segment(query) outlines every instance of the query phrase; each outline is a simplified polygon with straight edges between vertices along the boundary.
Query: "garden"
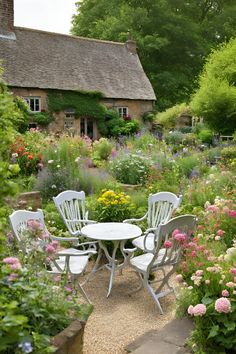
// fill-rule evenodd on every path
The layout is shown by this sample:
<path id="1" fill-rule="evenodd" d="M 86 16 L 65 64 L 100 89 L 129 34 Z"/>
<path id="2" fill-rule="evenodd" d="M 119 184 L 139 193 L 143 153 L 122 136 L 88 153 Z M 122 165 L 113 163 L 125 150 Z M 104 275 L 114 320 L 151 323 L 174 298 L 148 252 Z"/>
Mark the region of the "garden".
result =
<path id="1" fill-rule="evenodd" d="M 80 295 L 75 292 L 67 278 L 60 276 L 49 277 L 47 273 L 47 258 L 53 259 L 58 246 L 56 240 L 49 243 L 48 238 L 38 224 L 31 223 L 26 238 L 34 252 L 24 252 L 10 230 L 8 218 L 14 209 L 22 208 L 17 199 L 20 193 L 39 191 L 42 198 L 42 206 L 48 231 L 55 236 L 66 237 L 70 236 L 52 200 L 53 197 L 66 190 L 84 191 L 86 196 L 86 208 L 89 212 L 89 219 L 99 222 L 121 222 L 125 219 L 139 218 L 146 214 L 148 195 L 164 191 L 183 196 L 180 206 L 175 212 L 175 216 L 187 214 L 197 215 L 197 226 L 188 242 L 183 243 L 184 253 L 176 274 L 177 288 L 177 299 L 174 303 L 177 316 L 187 316 L 193 319 L 195 328 L 188 342 L 193 353 L 235 353 L 236 341 L 236 201 L 235 193 L 236 171 L 236 136 L 232 134 L 232 141 L 214 143 L 213 139 L 214 130 L 203 124 L 181 129 L 170 128 L 165 130 L 161 140 L 143 127 L 137 133 L 124 135 L 118 139 L 114 137 L 103 137 L 96 141 L 92 141 L 86 136 L 51 135 L 38 129 L 23 130 L 25 116 L 21 104 L 14 101 L 3 83 L 0 89 L 0 175 L 1 181 L 0 206 L 1 293 L 0 352 L 7 354 L 33 353 L 39 354 L 56 352 L 51 339 L 66 327 L 75 319 L 87 320 L 93 310 L 93 306 L 84 302 Z M 39 244 L 32 243 L 36 236 L 46 242 Z M 144 231 L 147 226 L 143 221 L 141 226 Z M 29 202 L 24 208 L 33 209 Z M 167 128 L 170 123 L 170 114 L 167 120 Z M 161 316 L 156 312 L 156 317 Z"/>

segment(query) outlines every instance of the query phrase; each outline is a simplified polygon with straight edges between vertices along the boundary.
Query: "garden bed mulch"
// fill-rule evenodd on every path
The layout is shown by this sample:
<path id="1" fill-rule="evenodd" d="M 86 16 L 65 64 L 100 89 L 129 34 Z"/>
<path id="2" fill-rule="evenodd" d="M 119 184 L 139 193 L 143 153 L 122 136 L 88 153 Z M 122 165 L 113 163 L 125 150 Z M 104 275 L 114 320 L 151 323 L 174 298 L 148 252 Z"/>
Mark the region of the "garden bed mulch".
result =
<path id="1" fill-rule="evenodd" d="M 150 296 L 145 289 L 130 294 L 128 293 L 139 286 L 139 281 L 137 277 L 131 269 L 127 268 L 123 271 L 123 275 L 116 274 L 111 295 L 107 300 L 106 296 L 109 278 L 110 273 L 106 270 L 101 270 L 95 274 L 93 278 L 84 287 L 87 293 L 94 305 L 94 309 L 92 314 L 89 318 L 85 327 L 83 354 L 122 354 L 126 353 L 124 348 L 131 342 L 141 335 L 148 331 L 162 328 L 167 323 L 174 317 L 175 296 L 171 294 L 160 300 L 165 314 L 160 316 L 159 312 Z"/>

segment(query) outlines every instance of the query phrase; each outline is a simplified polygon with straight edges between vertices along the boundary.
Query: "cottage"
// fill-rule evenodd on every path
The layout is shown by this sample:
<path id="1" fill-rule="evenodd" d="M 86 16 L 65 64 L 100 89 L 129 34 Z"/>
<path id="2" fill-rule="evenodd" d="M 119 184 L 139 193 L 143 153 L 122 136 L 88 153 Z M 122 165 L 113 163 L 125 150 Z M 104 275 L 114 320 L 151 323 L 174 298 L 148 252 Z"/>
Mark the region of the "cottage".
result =
<path id="1" fill-rule="evenodd" d="M 24 98 L 32 113 L 53 111 L 54 120 L 49 124 L 49 131 L 62 131 L 68 128 L 74 128 L 78 134 L 86 134 L 93 138 L 97 138 L 99 134 L 97 121 L 99 114 L 96 109 L 91 108 L 96 100 L 107 107 L 117 110 L 120 116 L 128 116 L 140 119 L 144 113 L 151 110 L 156 98 L 152 86 L 143 69 L 136 51 L 136 43 L 130 38 L 126 43 L 122 43 L 79 37 L 24 28 L 14 26 L 14 5 L 13 0 L 0 0 L 0 58 L 4 71 L 4 79 L 13 93 Z M 87 102 L 86 109 L 82 110 L 83 103 Z"/>

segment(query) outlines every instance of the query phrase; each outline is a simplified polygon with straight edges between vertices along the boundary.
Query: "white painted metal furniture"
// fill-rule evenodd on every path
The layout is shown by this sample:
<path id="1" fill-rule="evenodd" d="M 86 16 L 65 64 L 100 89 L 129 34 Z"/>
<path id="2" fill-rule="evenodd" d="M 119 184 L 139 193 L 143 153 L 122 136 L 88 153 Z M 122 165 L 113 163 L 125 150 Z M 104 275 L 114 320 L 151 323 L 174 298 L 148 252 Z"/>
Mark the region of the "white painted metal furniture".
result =
<path id="1" fill-rule="evenodd" d="M 129 222 L 127 223 L 140 222 L 146 220 L 148 225 L 148 227 L 142 236 L 136 239 L 132 242 L 134 246 L 144 251 L 148 252 L 154 248 L 155 239 L 157 236 L 157 228 L 160 223 L 166 223 L 170 219 L 174 212 L 179 206 L 182 200 L 182 196 L 177 196 L 170 192 L 160 192 L 155 194 L 150 194 L 148 198 L 148 210 L 146 214 L 142 218 L 138 219 L 128 219 L 123 221 L 124 223 Z"/>
<path id="2" fill-rule="evenodd" d="M 100 249 L 102 249 L 104 252 L 109 263 L 104 266 L 111 271 L 108 290 L 107 297 L 110 295 L 112 288 L 113 280 L 116 270 L 124 268 L 128 263 L 129 259 L 132 255 L 132 252 L 128 253 L 128 251 L 124 252 L 124 246 L 127 240 L 135 238 L 142 234 L 142 230 L 138 226 L 126 223 L 110 222 L 105 223 L 100 223 L 88 225 L 81 229 L 82 234 L 89 238 L 98 240 Z M 119 264 L 116 258 L 116 254 L 119 247 L 124 259 L 123 263 Z M 113 244 L 113 250 L 111 256 L 109 253 L 107 248 L 106 241 L 111 241 Z M 96 272 L 96 266 L 93 270 L 93 272 Z"/>
<path id="3" fill-rule="evenodd" d="M 150 252 L 146 252 L 142 255 L 136 256 L 130 259 L 130 265 L 139 275 L 143 285 L 151 295 L 158 307 L 162 315 L 163 311 L 159 299 L 164 296 L 175 290 L 169 283 L 170 276 L 174 273 L 183 253 L 184 241 L 178 241 L 178 238 L 185 237 L 186 243 L 193 232 L 196 220 L 196 217 L 192 215 L 183 215 L 170 220 L 165 224 L 160 224 L 157 233 L 158 236 L 156 240 L 154 249 Z M 160 280 L 158 277 L 153 280 L 152 281 L 150 275 L 158 271 L 161 271 L 163 276 Z M 158 287 L 154 289 L 155 283 L 160 283 Z M 167 290 L 162 290 L 164 286 L 167 286 Z"/>
<path id="4" fill-rule="evenodd" d="M 68 190 L 61 193 L 55 197 L 52 198 L 67 228 L 71 235 L 75 237 L 74 240 L 77 241 L 77 246 L 85 246 L 93 244 L 95 250 L 96 248 L 94 242 L 82 242 L 84 243 L 79 242 L 79 236 L 81 236 L 81 228 L 88 224 L 92 224 L 96 223 L 96 221 L 88 219 L 88 212 L 85 207 L 85 195 L 84 191 L 78 191 Z"/>
<path id="5" fill-rule="evenodd" d="M 47 271 L 52 274 L 65 274 L 73 279 L 74 283 L 79 276 L 83 273 L 87 265 L 90 256 L 97 253 L 93 248 L 84 251 L 78 250 L 74 248 L 60 249 L 56 254 L 56 258 L 52 260 L 50 266 L 51 270 Z M 23 245 L 23 241 L 24 233 L 27 228 L 27 223 L 31 220 L 35 220 L 39 221 L 42 226 L 42 229 L 49 234 L 51 239 L 54 240 L 67 242 L 70 241 L 74 241 L 74 238 L 62 237 L 58 237 L 50 235 L 47 229 L 44 220 L 44 216 L 42 210 L 38 209 L 36 212 L 24 210 L 19 210 L 15 211 L 9 216 L 12 229 L 17 240 Z M 90 303 L 89 299 L 82 286 L 77 282 L 78 287 L 85 299 Z M 24 252 L 30 252 L 30 249 L 23 249 Z"/>

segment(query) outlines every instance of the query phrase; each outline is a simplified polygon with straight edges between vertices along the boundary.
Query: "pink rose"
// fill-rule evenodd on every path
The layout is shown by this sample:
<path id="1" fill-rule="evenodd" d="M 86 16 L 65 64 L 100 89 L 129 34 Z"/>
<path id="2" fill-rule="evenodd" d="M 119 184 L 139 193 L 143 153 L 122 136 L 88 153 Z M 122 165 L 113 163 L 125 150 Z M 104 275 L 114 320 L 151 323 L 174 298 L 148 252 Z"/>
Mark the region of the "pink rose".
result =
<path id="1" fill-rule="evenodd" d="M 167 248 L 171 248 L 172 246 L 172 242 L 168 240 L 164 242 L 164 247 Z"/>
<path id="2" fill-rule="evenodd" d="M 189 312 L 187 313 L 196 317 L 197 316 L 202 316 L 206 313 L 206 309 L 207 310 L 205 305 L 203 304 L 197 304 L 197 305 L 193 307 L 192 305 L 189 306 L 187 311 Z"/>
<path id="3" fill-rule="evenodd" d="M 226 298 L 224 297 L 220 297 L 222 298 L 217 299 L 215 303 L 215 310 L 219 313 L 229 313 L 231 310 L 231 305 L 230 301 Z"/>
<path id="4" fill-rule="evenodd" d="M 229 293 L 228 290 L 223 290 L 222 292 L 222 296 L 225 297 L 229 297 Z"/>
<path id="5" fill-rule="evenodd" d="M 236 217 L 236 211 L 234 210 L 230 210 L 229 212 L 229 216 L 233 218 L 234 217 Z"/>
<path id="6" fill-rule="evenodd" d="M 220 229 L 217 231 L 217 235 L 219 236 L 223 236 L 225 233 L 226 232 Z"/>
<path id="7" fill-rule="evenodd" d="M 41 230 L 43 229 L 43 225 L 42 224 L 39 220 L 33 219 L 32 220 L 28 220 L 27 225 L 27 227 L 33 230 L 37 230 L 37 229 Z"/>
<path id="8" fill-rule="evenodd" d="M 177 234 L 181 232 L 180 230 L 176 229 L 172 232 L 172 237 L 173 237 Z"/>

